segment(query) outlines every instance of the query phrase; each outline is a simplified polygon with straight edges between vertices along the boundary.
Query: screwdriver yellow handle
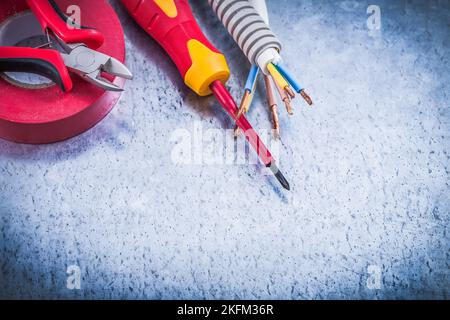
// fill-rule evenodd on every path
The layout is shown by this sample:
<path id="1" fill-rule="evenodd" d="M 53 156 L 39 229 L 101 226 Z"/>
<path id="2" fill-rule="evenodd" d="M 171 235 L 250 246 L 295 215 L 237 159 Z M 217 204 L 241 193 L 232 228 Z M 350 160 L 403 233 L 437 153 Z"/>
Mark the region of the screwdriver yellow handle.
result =
<path id="1" fill-rule="evenodd" d="M 211 94 L 210 84 L 218 80 L 224 83 L 229 79 L 230 72 L 225 58 L 205 37 L 193 16 L 191 9 L 187 0 L 122 0 L 125 6 L 137 23 L 161 45 L 170 56 L 178 68 L 186 84 L 195 92 L 201 96 L 205 96 Z"/>

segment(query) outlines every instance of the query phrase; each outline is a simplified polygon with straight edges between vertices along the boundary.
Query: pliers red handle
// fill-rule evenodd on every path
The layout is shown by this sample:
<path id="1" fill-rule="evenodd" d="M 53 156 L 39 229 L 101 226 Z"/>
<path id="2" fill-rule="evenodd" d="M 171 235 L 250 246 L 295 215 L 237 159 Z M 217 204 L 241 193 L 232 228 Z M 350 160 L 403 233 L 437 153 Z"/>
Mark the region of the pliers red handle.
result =
<path id="1" fill-rule="evenodd" d="M 69 28 L 69 25 L 74 25 L 70 21 L 71 18 L 66 16 L 62 10 L 58 6 L 54 0 L 27 0 L 28 5 L 38 19 L 43 30 L 50 30 L 61 40 L 68 44 L 79 43 L 84 43 L 90 48 L 95 50 L 102 46 L 104 39 L 103 35 L 97 30 L 91 28 L 80 26 L 76 28 Z"/>
<path id="2" fill-rule="evenodd" d="M 64 91 L 71 91 L 73 84 L 69 74 L 69 70 L 76 73 L 86 80 L 107 90 L 120 91 L 120 88 L 101 76 L 102 72 L 128 79 L 132 79 L 132 74 L 124 65 L 114 58 L 94 50 L 103 45 L 104 37 L 100 32 L 94 29 L 80 26 L 74 28 L 68 27 L 73 24 L 65 14 L 59 8 L 54 0 L 27 0 L 27 3 L 37 18 L 44 32 L 55 39 L 61 51 L 50 49 L 44 49 L 17 47 L 0 47 L 0 72 L 26 72 L 38 74 L 48 78 L 54 82 Z"/>

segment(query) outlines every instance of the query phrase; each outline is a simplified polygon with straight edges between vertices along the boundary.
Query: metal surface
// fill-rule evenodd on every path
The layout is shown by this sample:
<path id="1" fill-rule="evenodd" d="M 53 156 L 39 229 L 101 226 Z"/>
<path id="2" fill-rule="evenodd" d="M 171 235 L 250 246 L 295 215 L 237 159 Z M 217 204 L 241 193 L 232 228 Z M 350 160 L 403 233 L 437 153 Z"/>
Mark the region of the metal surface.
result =
<path id="1" fill-rule="evenodd" d="M 272 27 L 283 43 L 285 64 L 298 76 L 315 99 L 315 108 L 303 107 L 300 97 L 294 100 L 294 117 L 279 113 L 282 136 L 279 157 L 292 191 L 284 192 L 262 166 L 217 163 L 207 150 L 231 152 L 221 144 L 233 131 L 206 138 L 211 129 L 233 129 L 233 124 L 212 97 L 200 98 L 186 88 L 174 65 L 114 1 L 127 35 L 127 64 L 136 77 L 128 83 L 120 103 L 105 120 L 88 132 L 69 141 L 47 146 L 26 146 L 0 141 L 0 292 L 2 298 L 264 298 L 309 299 L 342 298 L 449 298 L 449 210 L 450 82 L 448 18 L 450 14 L 448 1 L 377 1 L 382 13 L 382 30 L 370 31 L 367 26 L 369 1 L 268 0 Z M 191 1 L 197 17 L 213 42 L 227 55 L 233 75 L 229 84 L 235 98 L 239 98 L 250 65 L 205 1 Z M 272 126 L 263 91 L 257 93 L 248 117 L 259 132 Z M 173 160 L 173 151 L 180 145 L 179 131 L 192 134 L 192 160 L 188 164 Z M 67 286 L 68 277 L 77 266 L 81 272 L 81 290 L 71 290 Z M 200 130 L 205 136 L 203 159 L 198 156 Z"/>

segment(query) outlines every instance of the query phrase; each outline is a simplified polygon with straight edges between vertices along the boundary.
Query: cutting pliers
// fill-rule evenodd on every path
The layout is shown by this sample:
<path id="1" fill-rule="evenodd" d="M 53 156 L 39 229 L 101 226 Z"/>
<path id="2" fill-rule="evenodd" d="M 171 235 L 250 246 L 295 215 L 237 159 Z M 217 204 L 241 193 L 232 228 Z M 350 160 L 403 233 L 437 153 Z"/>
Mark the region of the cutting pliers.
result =
<path id="1" fill-rule="evenodd" d="M 54 0 L 26 0 L 29 6 L 38 20 L 49 41 L 49 49 L 21 47 L 0 47 L 0 72 L 24 72 L 38 74 L 50 79 L 66 92 L 70 91 L 73 86 L 69 73 L 71 71 L 77 74 L 87 81 L 106 90 L 113 91 L 122 91 L 122 89 L 102 76 L 103 73 L 127 79 L 132 79 L 132 75 L 128 68 L 116 59 L 100 52 L 96 51 L 104 42 L 104 37 L 99 31 L 91 28 L 80 26 L 73 27 L 73 21 L 62 12 Z"/>

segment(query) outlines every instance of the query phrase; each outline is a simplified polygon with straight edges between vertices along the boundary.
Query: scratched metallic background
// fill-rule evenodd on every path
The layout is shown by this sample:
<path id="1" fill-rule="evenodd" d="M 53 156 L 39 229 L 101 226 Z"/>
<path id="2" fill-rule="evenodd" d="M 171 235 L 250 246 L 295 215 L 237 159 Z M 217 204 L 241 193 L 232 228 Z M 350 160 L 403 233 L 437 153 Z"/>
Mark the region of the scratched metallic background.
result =
<path id="1" fill-rule="evenodd" d="M 448 1 L 365 1 L 269 0 L 273 27 L 284 43 L 284 56 L 288 64 L 302 79 L 316 102 L 315 108 L 301 107 L 290 120 L 282 111 L 283 145 L 280 149 L 282 166 L 293 187 L 292 192 L 285 192 L 258 166 L 230 165 L 174 165 L 170 156 L 175 143 L 169 140 L 174 129 L 184 128 L 191 131 L 194 123 L 202 121 L 203 128 L 232 128 L 232 123 L 212 98 L 197 98 L 183 84 L 175 68 L 159 47 L 134 24 L 118 4 L 114 2 L 126 30 L 129 64 L 136 77 L 113 112 L 91 131 L 69 141 L 48 146 L 29 146 L 0 141 L 0 298 L 235 298 L 248 299 L 267 298 L 306 299 L 353 298 L 376 299 L 432 298 L 449 299 L 449 230 L 450 64 L 450 5 Z M 249 65 L 204 1 L 191 1 L 197 17 L 215 44 L 227 54 L 233 74 L 230 85 L 234 97 L 239 97 Z M 262 98 L 258 97 L 248 116 L 258 130 L 270 127 L 270 119 Z M 378 32 L 368 32 L 366 8 L 371 4 L 380 5 L 383 28 Z M 81 290 L 66 289 L 66 267 L 77 264 L 82 271 Z M 382 272 L 379 289 L 369 289 L 371 267 Z"/>

